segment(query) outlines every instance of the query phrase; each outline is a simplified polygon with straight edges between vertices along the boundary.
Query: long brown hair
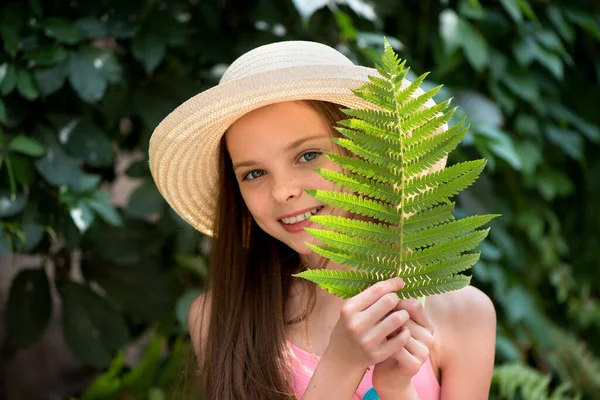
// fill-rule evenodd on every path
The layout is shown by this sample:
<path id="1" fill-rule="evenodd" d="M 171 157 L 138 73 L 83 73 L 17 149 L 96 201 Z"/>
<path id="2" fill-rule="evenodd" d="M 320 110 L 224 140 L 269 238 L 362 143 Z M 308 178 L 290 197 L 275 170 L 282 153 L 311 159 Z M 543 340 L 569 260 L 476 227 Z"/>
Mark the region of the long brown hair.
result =
<path id="1" fill-rule="evenodd" d="M 291 399 L 288 356 L 286 352 L 286 309 L 293 279 L 292 274 L 303 269 L 297 253 L 286 245 L 265 233 L 254 221 L 243 200 L 233 172 L 231 160 L 222 139 L 219 157 L 219 170 L 220 184 L 217 213 L 214 228 L 215 236 L 211 247 L 209 285 L 210 301 L 208 310 L 210 317 L 199 347 L 200 385 L 205 399 L 233 400 L 242 399 Z M 345 117 L 336 104 L 309 100 L 304 102 L 320 113 L 330 127 Z M 331 129 L 332 136 L 338 136 L 335 130 Z"/>

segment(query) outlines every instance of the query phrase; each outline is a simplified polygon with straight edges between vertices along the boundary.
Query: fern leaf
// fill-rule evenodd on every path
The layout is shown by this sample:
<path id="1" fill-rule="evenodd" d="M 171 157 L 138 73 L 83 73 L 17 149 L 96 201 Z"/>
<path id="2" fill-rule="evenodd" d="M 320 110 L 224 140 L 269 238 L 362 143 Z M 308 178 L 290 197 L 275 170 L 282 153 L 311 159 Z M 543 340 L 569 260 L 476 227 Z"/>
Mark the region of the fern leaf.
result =
<path id="1" fill-rule="evenodd" d="M 438 162 L 444 158 L 452 151 L 456 148 L 468 130 L 467 127 L 460 130 L 458 134 L 452 136 L 439 146 L 431 151 L 429 154 L 419 159 L 420 160 L 411 165 L 406 167 L 405 172 L 406 179 L 410 179 L 417 175 L 426 171 Z"/>
<path id="2" fill-rule="evenodd" d="M 323 215 L 315 215 L 310 218 L 310 220 L 327 228 L 343 233 L 376 241 L 381 241 L 395 243 L 398 239 L 400 231 L 398 227 L 392 225 L 377 223 L 339 216 Z"/>
<path id="3" fill-rule="evenodd" d="M 399 146 L 399 141 L 395 139 L 394 140 L 373 135 L 368 133 L 355 131 L 341 127 L 337 127 L 337 130 L 348 139 L 368 148 L 378 151 L 389 152 L 390 150 Z"/>
<path id="4" fill-rule="evenodd" d="M 378 152 L 360 145 L 357 142 L 342 138 L 334 138 L 333 141 L 340 146 L 343 147 L 362 158 L 375 164 L 383 167 L 392 168 L 401 168 L 402 164 L 398 162 L 387 154 L 383 152 Z"/>
<path id="5" fill-rule="evenodd" d="M 449 276 L 455 275 L 466 270 L 474 265 L 479 259 L 481 253 L 470 253 L 455 257 L 454 257 L 441 261 L 428 264 L 418 267 L 408 267 L 401 270 L 400 274 L 406 282 L 410 282 L 431 279 L 440 279 Z"/>
<path id="6" fill-rule="evenodd" d="M 307 193 L 320 201 L 348 211 L 390 223 L 400 223 L 401 217 L 396 208 L 375 200 L 370 200 L 356 195 L 334 191 L 314 190 L 307 190 Z"/>
<path id="7" fill-rule="evenodd" d="M 429 247 L 425 249 L 406 254 L 403 261 L 406 265 L 417 266 L 432 262 L 440 262 L 448 258 L 473 249 L 486 237 L 489 231 L 489 227 L 488 229 L 475 231 L 460 237 L 451 239 Z"/>
<path id="8" fill-rule="evenodd" d="M 384 275 L 387 277 L 395 276 L 397 269 L 397 258 L 382 258 L 363 254 L 349 253 L 336 249 L 309 244 L 306 245 L 318 254 L 340 264 L 360 270 L 365 270 L 371 272 L 376 272 Z"/>
<path id="9" fill-rule="evenodd" d="M 317 172 L 325 179 L 343 188 L 355 191 L 365 196 L 388 202 L 397 202 L 399 198 L 398 194 L 390 190 L 389 185 L 374 182 L 366 178 L 356 175 L 345 174 L 340 172 L 323 169 L 318 169 Z"/>
<path id="10" fill-rule="evenodd" d="M 398 180 L 398 176 L 391 171 L 389 169 L 372 164 L 360 159 L 331 153 L 326 153 L 326 156 L 339 166 L 352 172 L 374 180 L 376 182 L 382 182 L 386 183 L 397 184 Z"/>
<path id="11" fill-rule="evenodd" d="M 484 225 L 499 215 L 492 215 L 472 216 L 446 223 L 432 228 L 414 232 L 407 234 L 403 243 L 406 249 L 416 249 L 434 244 L 463 235 Z"/>
<path id="12" fill-rule="evenodd" d="M 448 167 L 442 170 L 433 172 L 412 178 L 408 179 L 404 187 L 404 191 L 409 196 L 423 191 L 431 187 L 435 187 L 445 183 L 447 183 L 477 168 L 485 166 L 486 160 L 481 158 L 480 160 L 468 161 Z"/>
<path id="13" fill-rule="evenodd" d="M 453 211 L 455 204 L 453 203 L 448 203 L 422 211 L 406 218 L 404 224 L 404 228 L 405 232 L 409 232 L 435 226 L 455 219 L 451 212 Z"/>
<path id="14" fill-rule="evenodd" d="M 480 166 L 476 166 L 471 170 L 460 176 L 448 182 L 427 190 L 407 200 L 404 207 L 405 212 L 414 212 L 422 210 L 425 207 L 433 206 L 443 202 L 448 202 L 449 197 L 457 194 L 462 190 L 470 186 L 477 178 L 485 166 L 485 162 Z"/>
<path id="15" fill-rule="evenodd" d="M 400 299 L 415 298 L 444 293 L 450 291 L 462 289 L 470 283 L 470 276 L 456 275 L 454 276 L 441 279 L 421 280 L 413 282 L 405 283 L 404 287 L 401 290 L 397 292 Z"/>
<path id="16" fill-rule="evenodd" d="M 369 272 L 361 272 L 342 270 L 314 269 L 316 270 L 307 270 L 292 276 L 306 279 L 316 283 L 324 289 L 337 296 L 344 298 L 350 298 L 361 292 L 373 284 L 387 277 Z"/>
<path id="17" fill-rule="evenodd" d="M 397 92 L 394 96 L 395 102 L 400 104 L 406 102 L 420 87 L 424 80 L 429 74 L 429 72 L 427 72 L 418 77 L 418 78 L 405 88 Z"/>
<path id="18" fill-rule="evenodd" d="M 354 91 L 356 96 L 369 102 L 372 107 L 342 110 L 350 118 L 339 122 L 336 128 L 343 137 L 332 140 L 350 154 L 325 153 L 337 167 L 332 170 L 316 170 L 323 178 L 335 184 L 340 190 L 306 190 L 309 194 L 322 203 L 365 217 L 359 219 L 342 216 L 322 215 L 311 217 L 311 221 L 323 229 L 305 228 L 320 244 L 307 244 L 315 253 L 353 270 L 309 270 L 297 275 L 313 281 L 332 293 L 346 298 L 356 295 L 374 283 L 392 276 L 405 278 L 405 286 L 398 294 L 403 298 L 425 296 L 459 289 L 469 284 L 470 277 L 460 274 L 478 262 L 479 253 L 470 253 L 487 235 L 490 229 L 480 229 L 498 215 L 475 216 L 457 220 L 451 215 L 455 205 L 449 199 L 473 183 L 485 166 L 485 160 L 464 162 L 435 173 L 429 170 L 456 148 L 468 130 L 464 122 L 446 129 L 457 108 L 449 110 L 450 100 L 433 105 L 431 101 L 441 86 L 423 92 L 420 88 L 428 74 L 423 74 L 412 83 L 405 80 L 409 70 L 386 41 L 380 65 L 375 66 L 380 75 L 370 77 L 367 83 Z"/>
<path id="19" fill-rule="evenodd" d="M 388 112 L 369 109 L 343 109 L 342 111 L 346 114 L 352 117 L 361 119 L 370 123 L 375 124 L 381 124 L 385 125 L 390 124 L 394 124 L 397 122 L 395 116 Z"/>
<path id="20" fill-rule="evenodd" d="M 305 228 L 314 238 L 326 244 L 328 249 L 335 249 L 349 253 L 355 252 L 383 259 L 396 258 L 398 254 L 396 249 L 388 244 L 375 242 L 353 236 L 321 229 Z"/>
<path id="21" fill-rule="evenodd" d="M 396 144 L 396 146 L 400 146 L 400 142 L 398 138 L 400 133 L 399 131 L 391 131 L 382 124 L 374 123 L 370 123 L 366 121 L 354 118 L 349 119 L 338 121 L 338 125 L 344 126 L 351 129 L 356 130 L 363 134 L 373 136 L 381 139 L 382 140 L 390 141 L 392 144 Z M 343 134 L 345 132 L 340 132 Z"/>
<path id="22" fill-rule="evenodd" d="M 412 114 L 425 106 L 426 102 L 430 100 L 438 93 L 442 86 L 441 85 L 427 91 L 416 98 L 412 98 L 400 106 L 396 111 L 397 114 L 402 116 Z"/>
<path id="23" fill-rule="evenodd" d="M 444 112 L 449 106 L 451 102 L 452 101 L 448 100 L 444 101 L 431 107 L 422 109 L 410 115 L 404 116 L 401 122 L 402 128 L 405 132 L 411 132 L 417 128 L 422 126 L 433 118 L 438 116 Z"/>

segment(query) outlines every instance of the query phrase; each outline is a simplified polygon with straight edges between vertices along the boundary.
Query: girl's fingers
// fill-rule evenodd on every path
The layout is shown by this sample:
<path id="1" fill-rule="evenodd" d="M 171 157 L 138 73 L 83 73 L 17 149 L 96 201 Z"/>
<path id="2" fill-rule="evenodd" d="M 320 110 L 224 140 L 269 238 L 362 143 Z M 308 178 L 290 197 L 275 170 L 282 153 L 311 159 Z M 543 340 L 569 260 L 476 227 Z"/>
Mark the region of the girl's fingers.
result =
<path id="1" fill-rule="evenodd" d="M 430 350 L 426 345 L 412 337 L 406 342 L 408 343 L 403 347 L 409 353 L 417 360 L 422 363 L 429 357 Z"/>
<path id="2" fill-rule="evenodd" d="M 393 356 L 397 352 L 403 349 L 408 342 L 411 338 L 410 330 L 404 327 L 397 335 L 389 339 L 382 344 L 381 349 L 382 353 L 385 354 L 386 358 Z"/>
<path id="3" fill-rule="evenodd" d="M 433 324 L 427 315 L 423 306 L 417 299 L 406 299 L 398 302 L 397 309 L 405 309 L 409 314 L 412 320 L 429 331 L 433 335 L 434 329 Z"/>
<path id="4" fill-rule="evenodd" d="M 373 327 L 371 334 L 375 341 L 380 342 L 384 341 L 386 338 L 391 339 L 397 331 L 409 321 L 409 313 L 405 310 L 399 310 L 391 313 Z"/>
<path id="5" fill-rule="evenodd" d="M 376 283 L 370 287 L 347 301 L 342 309 L 342 313 L 347 312 L 352 313 L 364 311 L 384 296 L 390 293 L 394 293 L 399 290 L 404 286 L 404 281 L 399 278 L 393 278 Z"/>
<path id="6" fill-rule="evenodd" d="M 434 338 L 432 333 L 426 328 L 418 324 L 410 318 L 405 325 L 411 332 L 411 337 L 418 341 L 430 349 L 433 347 L 434 342 Z"/>

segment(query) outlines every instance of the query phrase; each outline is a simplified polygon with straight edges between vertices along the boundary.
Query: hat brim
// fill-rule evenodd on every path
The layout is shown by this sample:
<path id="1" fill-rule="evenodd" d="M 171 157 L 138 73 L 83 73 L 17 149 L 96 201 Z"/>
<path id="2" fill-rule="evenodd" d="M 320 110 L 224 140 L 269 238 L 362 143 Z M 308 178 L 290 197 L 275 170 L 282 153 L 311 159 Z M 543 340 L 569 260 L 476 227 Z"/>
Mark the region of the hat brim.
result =
<path id="1" fill-rule="evenodd" d="M 212 236 L 218 191 L 218 149 L 221 138 L 230 125 L 243 115 L 258 108 L 279 102 L 301 100 L 322 100 L 353 108 L 373 106 L 353 94 L 352 90 L 360 87 L 367 81 L 369 75 L 378 76 L 376 69 L 357 66 L 336 66 L 307 66 L 283 68 L 273 72 L 260 73 L 218 85 L 191 98 L 173 111 L 156 128 L 150 140 L 149 151 L 150 169 L 159 191 L 173 209 L 186 221 L 202 233 Z"/>

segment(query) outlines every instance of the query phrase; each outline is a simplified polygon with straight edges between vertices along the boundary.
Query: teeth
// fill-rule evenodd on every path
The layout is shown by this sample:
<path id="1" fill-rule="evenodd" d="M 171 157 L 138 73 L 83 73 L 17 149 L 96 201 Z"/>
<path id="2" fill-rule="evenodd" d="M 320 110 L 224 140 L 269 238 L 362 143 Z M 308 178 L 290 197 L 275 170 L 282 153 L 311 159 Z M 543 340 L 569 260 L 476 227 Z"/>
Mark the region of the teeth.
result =
<path id="1" fill-rule="evenodd" d="M 310 210 L 302 214 L 287 218 L 283 218 L 281 221 L 285 224 L 294 224 L 303 221 L 307 219 L 312 215 L 316 214 L 322 207 L 317 207 L 315 208 Z"/>

